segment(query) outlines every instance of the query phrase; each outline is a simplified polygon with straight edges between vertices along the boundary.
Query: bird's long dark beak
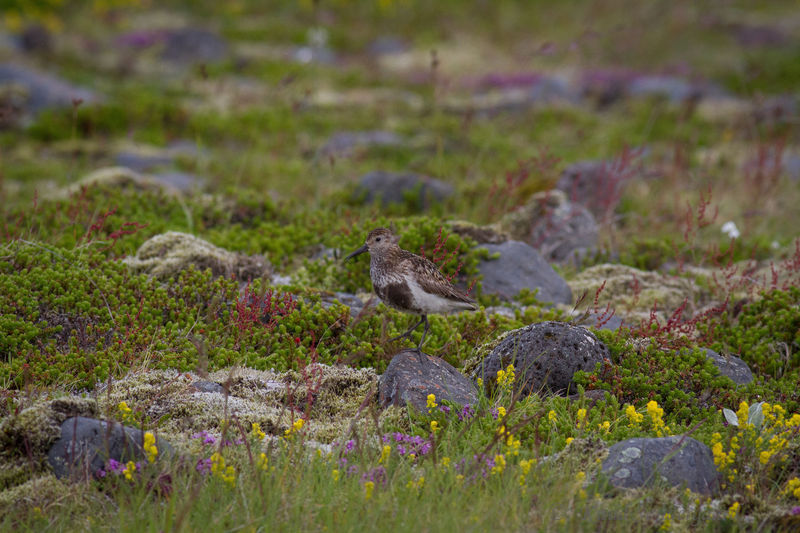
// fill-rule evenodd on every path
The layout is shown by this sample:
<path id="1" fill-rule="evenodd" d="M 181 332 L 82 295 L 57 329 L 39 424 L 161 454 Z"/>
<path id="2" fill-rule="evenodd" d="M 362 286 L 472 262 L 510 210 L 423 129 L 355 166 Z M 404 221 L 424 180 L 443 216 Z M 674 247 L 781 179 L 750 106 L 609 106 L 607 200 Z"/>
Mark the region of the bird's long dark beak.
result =
<path id="1" fill-rule="evenodd" d="M 368 251 L 368 247 L 365 243 L 363 246 L 354 251 L 344 258 L 344 262 L 356 256 Z"/>

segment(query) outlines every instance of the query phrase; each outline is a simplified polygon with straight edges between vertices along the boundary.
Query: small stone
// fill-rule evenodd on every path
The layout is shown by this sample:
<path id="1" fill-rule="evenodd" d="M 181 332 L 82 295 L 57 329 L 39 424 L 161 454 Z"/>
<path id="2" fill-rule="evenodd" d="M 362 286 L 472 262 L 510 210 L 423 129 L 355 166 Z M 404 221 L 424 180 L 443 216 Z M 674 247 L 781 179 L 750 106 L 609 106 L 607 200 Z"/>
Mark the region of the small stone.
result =
<path id="1" fill-rule="evenodd" d="M 706 445 L 690 437 L 678 436 L 657 438 L 632 438 L 612 445 L 602 467 L 602 472 L 610 477 L 612 485 L 622 488 L 635 488 L 652 485 L 655 480 L 662 480 L 671 486 L 684 485 L 692 491 L 701 494 L 714 495 L 719 492 L 720 477 L 714 463 L 711 451 Z"/>
<path id="2" fill-rule="evenodd" d="M 490 254 L 500 253 L 499 258 L 482 261 L 477 265 L 482 278 L 482 294 L 494 294 L 507 301 L 511 300 L 519 294 L 523 289 L 538 290 L 537 299 L 543 302 L 572 304 L 572 293 L 564 279 L 554 271 L 541 254 L 527 244 L 519 241 L 508 241 L 501 244 L 484 244 L 479 246 L 488 250 Z"/>
<path id="3" fill-rule="evenodd" d="M 217 393 L 221 394 L 225 392 L 225 388 L 221 385 L 217 383 L 205 380 L 199 380 L 192 383 L 190 387 L 198 392 L 207 393 Z"/>
<path id="4" fill-rule="evenodd" d="M 713 350 L 706 348 L 705 351 L 707 356 L 719 370 L 721 374 L 728 377 L 739 386 L 748 384 L 753 381 L 753 374 L 747 363 L 740 358 L 732 355 L 728 355 L 724 356 L 719 354 Z"/>
<path id="5" fill-rule="evenodd" d="M 48 453 L 48 460 L 57 478 L 63 478 L 72 474 L 76 469 L 83 474 L 96 475 L 103 469 L 110 458 L 122 463 L 145 459 L 145 454 L 142 448 L 144 437 L 142 430 L 125 426 L 116 422 L 82 417 L 70 417 L 61 424 L 61 436 L 54 444 Z M 157 437 L 156 444 L 159 451 L 158 458 L 173 454 L 171 445 L 163 439 Z"/>
<path id="6" fill-rule="evenodd" d="M 224 39 L 215 33 L 204 29 L 190 27 L 168 30 L 162 37 L 164 41 L 162 54 L 162 58 L 174 64 L 191 65 L 199 63 L 217 62 L 225 59 L 228 55 L 228 46 Z"/>
<path id="7" fill-rule="evenodd" d="M 373 171 L 362 176 L 355 194 L 359 198 L 363 198 L 368 203 L 378 201 L 384 206 L 392 204 L 403 204 L 409 201 L 420 210 L 425 209 L 435 202 L 440 202 L 453 194 L 453 187 L 449 184 L 433 178 L 413 173 L 399 173 L 383 171 Z"/>
<path id="8" fill-rule="evenodd" d="M 379 381 L 379 401 L 382 408 L 392 405 L 401 407 L 408 404 L 420 412 L 427 412 L 427 396 L 434 393 L 437 402 L 447 400 L 460 405 L 475 405 L 478 401 L 477 391 L 473 383 L 451 365 L 437 357 L 419 353 L 413 350 L 404 350 L 394 356 Z"/>
<path id="9" fill-rule="evenodd" d="M 590 332 L 581 327 L 553 321 L 533 324 L 507 333 L 483 360 L 470 374 L 473 379 L 481 378 L 490 392 L 495 386 L 495 379 L 498 370 L 506 369 L 509 364 L 514 364 L 516 376 L 514 386 L 525 395 L 545 389 L 558 394 L 563 394 L 575 391 L 577 387 L 572 378 L 577 370 L 592 371 L 598 363 L 610 358 L 609 348 Z"/>
<path id="10" fill-rule="evenodd" d="M 366 148 L 378 146 L 389 147 L 401 146 L 404 142 L 402 138 L 393 132 L 378 130 L 373 131 L 353 132 L 339 132 L 335 133 L 319 148 L 318 155 L 322 157 L 335 156 L 345 156 L 350 155 L 356 148 Z"/>

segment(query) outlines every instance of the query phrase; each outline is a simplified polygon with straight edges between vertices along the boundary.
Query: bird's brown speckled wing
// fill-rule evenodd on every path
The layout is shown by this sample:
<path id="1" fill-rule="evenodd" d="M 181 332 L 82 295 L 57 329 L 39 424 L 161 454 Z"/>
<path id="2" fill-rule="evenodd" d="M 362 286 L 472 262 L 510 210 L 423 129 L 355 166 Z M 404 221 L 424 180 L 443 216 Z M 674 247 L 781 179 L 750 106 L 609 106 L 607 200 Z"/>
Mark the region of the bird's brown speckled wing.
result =
<path id="1" fill-rule="evenodd" d="M 421 288 L 425 291 L 432 294 L 436 294 L 449 299 L 460 301 L 471 304 L 476 304 L 475 300 L 470 297 L 452 285 L 441 272 L 436 265 L 427 259 L 404 250 L 403 257 L 401 263 L 403 269 L 409 269 L 414 275 Z"/>

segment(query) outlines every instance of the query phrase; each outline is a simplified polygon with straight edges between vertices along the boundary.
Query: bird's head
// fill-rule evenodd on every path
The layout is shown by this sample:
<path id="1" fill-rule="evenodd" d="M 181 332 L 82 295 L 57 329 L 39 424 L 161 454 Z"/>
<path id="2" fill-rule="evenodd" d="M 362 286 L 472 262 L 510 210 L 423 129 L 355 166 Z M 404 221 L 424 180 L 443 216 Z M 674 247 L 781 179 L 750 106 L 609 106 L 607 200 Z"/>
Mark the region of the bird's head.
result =
<path id="1" fill-rule="evenodd" d="M 345 257 L 345 261 L 365 252 L 378 253 L 385 250 L 389 250 L 397 246 L 398 239 L 389 229 L 383 228 L 376 228 L 369 233 L 366 239 L 365 244 Z"/>

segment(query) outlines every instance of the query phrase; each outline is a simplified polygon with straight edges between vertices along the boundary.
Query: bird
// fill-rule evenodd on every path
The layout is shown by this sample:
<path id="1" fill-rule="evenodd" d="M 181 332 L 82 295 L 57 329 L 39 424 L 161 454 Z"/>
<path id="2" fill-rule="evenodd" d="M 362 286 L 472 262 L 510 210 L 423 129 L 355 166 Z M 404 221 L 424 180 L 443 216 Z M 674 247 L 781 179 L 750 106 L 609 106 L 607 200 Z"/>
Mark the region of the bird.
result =
<path id="1" fill-rule="evenodd" d="M 344 257 L 346 261 L 366 252 L 370 254 L 370 276 L 374 292 L 388 306 L 403 312 L 420 316 L 420 320 L 404 333 L 388 340 L 393 341 L 410 337 L 413 331 L 424 323 L 424 330 L 416 350 L 422 360 L 422 346 L 429 328 L 428 314 L 445 313 L 466 310 L 477 310 L 478 306 L 475 300 L 452 285 L 432 261 L 403 249 L 398 244 L 399 238 L 389 229 L 380 227 L 370 231 L 363 246 Z"/>

